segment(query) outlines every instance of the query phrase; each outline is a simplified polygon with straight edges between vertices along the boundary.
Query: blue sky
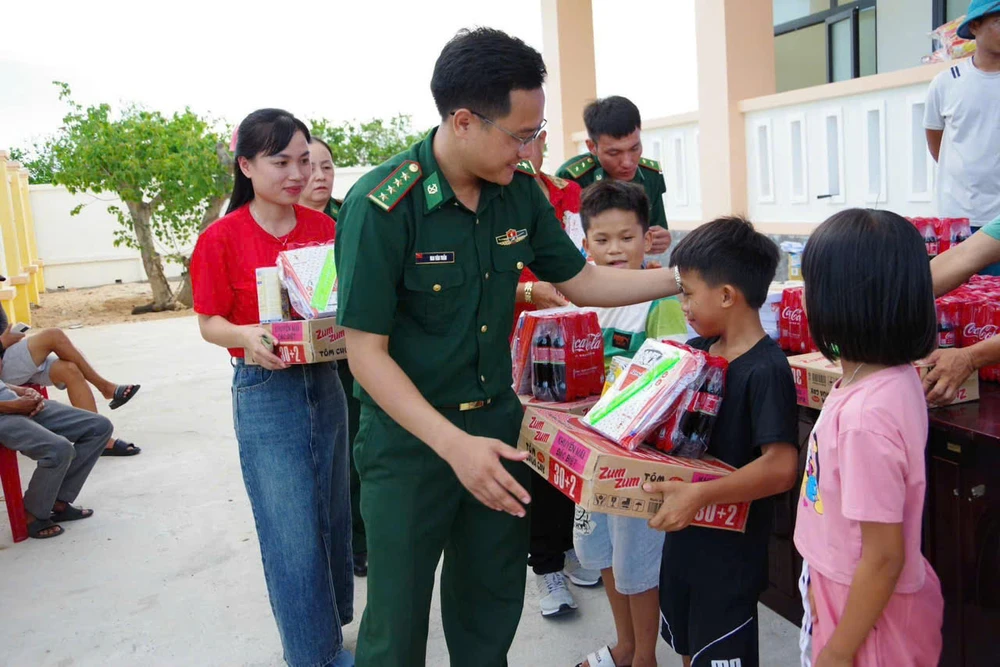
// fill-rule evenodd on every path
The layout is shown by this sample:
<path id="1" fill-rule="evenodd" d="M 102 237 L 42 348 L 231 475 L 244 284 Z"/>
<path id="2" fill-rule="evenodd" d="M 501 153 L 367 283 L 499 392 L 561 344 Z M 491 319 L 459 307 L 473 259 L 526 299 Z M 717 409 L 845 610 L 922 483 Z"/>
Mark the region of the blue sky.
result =
<path id="1" fill-rule="evenodd" d="M 65 109 L 58 101 L 52 79 L 70 82 L 76 98 L 83 103 L 135 101 L 166 112 L 186 107 L 236 124 L 248 111 L 264 106 L 281 106 L 301 117 L 325 116 L 334 120 L 411 114 L 418 128 L 437 122 L 428 86 L 433 63 L 444 43 L 461 27 L 487 25 L 506 30 L 542 50 L 540 0 L 440 0 L 357 2 L 350 0 L 301 0 L 295 3 L 216 0 L 175 0 L 170 3 L 125 2 L 121 0 L 55 1 L 47 3 L 15 2 L 4 10 L 6 28 L 0 46 L 0 148 L 22 145 L 57 128 Z M 634 99 L 647 119 L 696 109 L 697 85 L 694 48 L 694 0 L 593 0 L 598 95 L 623 94 Z"/>

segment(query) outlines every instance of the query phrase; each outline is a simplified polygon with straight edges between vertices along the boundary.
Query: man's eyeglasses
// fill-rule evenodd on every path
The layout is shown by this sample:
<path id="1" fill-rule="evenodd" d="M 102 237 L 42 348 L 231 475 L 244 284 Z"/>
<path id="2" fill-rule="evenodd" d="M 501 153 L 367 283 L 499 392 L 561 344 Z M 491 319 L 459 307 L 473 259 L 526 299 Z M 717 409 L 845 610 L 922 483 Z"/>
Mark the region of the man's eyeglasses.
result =
<path id="1" fill-rule="evenodd" d="M 526 138 L 513 133 L 507 130 L 484 115 L 476 111 L 470 110 L 472 114 L 486 123 L 492 126 L 516 140 L 519 144 L 521 149 L 525 148 L 538 138 L 546 126 L 547 120 L 543 119 L 537 130 L 535 130 L 531 136 Z M 454 111 L 450 115 L 455 115 Z"/>

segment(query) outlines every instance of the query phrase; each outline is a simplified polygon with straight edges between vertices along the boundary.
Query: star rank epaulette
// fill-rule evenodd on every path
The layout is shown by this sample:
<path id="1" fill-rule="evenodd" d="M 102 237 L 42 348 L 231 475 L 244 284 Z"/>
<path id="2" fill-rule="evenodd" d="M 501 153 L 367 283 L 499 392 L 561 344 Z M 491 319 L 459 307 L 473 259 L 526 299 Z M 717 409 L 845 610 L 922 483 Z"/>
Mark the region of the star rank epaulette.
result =
<path id="1" fill-rule="evenodd" d="M 593 156 L 588 154 L 576 161 L 568 165 L 567 169 L 573 178 L 579 178 L 591 170 L 596 167 L 596 161 Z"/>
<path id="2" fill-rule="evenodd" d="M 410 191 L 420 178 L 422 174 L 420 166 L 416 161 L 408 160 L 402 163 L 368 194 L 368 199 L 386 211 L 391 211 L 404 197 Z"/>
<path id="3" fill-rule="evenodd" d="M 523 160 L 517 164 L 516 171 L 517 171 L 533 176 L 538 174 L 529 160 Z"/>
<path id="4" fill-rule="evenodd" d="M 650 159 L 643 157 L 641 157 L 639 161 L 640 166 L 641 166 L 659 173 L 663 173 L 661 167 L 658 161 Z"/>
<path id="5" fill-rule="evenodd" d="M 568 181 L 559 177 L 553 175 L 549 176 L 547 175 L 548 178 L 556 188 L 561 189 L 565 189 L 568 185 Z"/>

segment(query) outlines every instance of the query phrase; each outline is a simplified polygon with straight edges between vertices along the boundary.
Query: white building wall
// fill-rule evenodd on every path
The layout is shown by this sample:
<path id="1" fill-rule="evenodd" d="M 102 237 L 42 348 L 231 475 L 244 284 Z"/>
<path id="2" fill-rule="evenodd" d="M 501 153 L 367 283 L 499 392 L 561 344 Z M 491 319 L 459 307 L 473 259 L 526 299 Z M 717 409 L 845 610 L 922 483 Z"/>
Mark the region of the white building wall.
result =
<path id="1" fill-rule="evenodd" d="M 819 223 L 838 210 L 850 207 L 885 208 L 906 216 L 935 216 L 936 209 L 933 203 L 935 164 L 927 149 L 922 121 L 927 84 L 921 84 L 745 113 L 748 165 L 748 206 L 751 220 L 770 223 Z"/>
<path id="2" fill-rule="evenodd" d="M 31 185 L 30 200 L 34 217 L 39 257 L 44 261 L 47 288 L 81 288 L 121 282 L 145 281 L 146 277 L 138 251 L 125 247 L 114 247 L 114 231 L 120 227 L 117 218 L 108 211 L 109 207 L 122 204 L 116 195 L 108 193 L 88 193 L 70 194 L 63 186 Z M 364 167 L 338 169 L 335 175 L 334 196 L 341 199 L 369 168 Z M 167 263 L 166 270 L 168 277 L 179 277 L 181 266 Z M 79 216 L 71 216 L 69 212 L 79 204 L 85 204 Z"/>
<path id="3" fill-rule="evenodd" d="M 643 156 L 660 162 L 666 185 L 664 200 L 667 222 L 676 221 L 702 222 L 702 215 L 700 177 L 699 126 L 697 120 L 680 123 L 669 117 L 660 121 L 655 120 L 645 123 L 641 135 L 643 146 Z M 579 153 L 588 151 L 583 133 L 574 136 Z"/>

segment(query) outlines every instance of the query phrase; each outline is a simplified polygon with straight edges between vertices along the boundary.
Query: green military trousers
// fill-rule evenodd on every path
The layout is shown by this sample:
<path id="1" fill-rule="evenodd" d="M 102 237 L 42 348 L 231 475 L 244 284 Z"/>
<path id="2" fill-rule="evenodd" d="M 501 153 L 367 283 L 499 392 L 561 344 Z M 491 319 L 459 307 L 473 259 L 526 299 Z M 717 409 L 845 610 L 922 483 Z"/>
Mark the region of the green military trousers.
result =
<path id="1" fill-rule="evenodd" d="M 506 656 L 515 634 L 523 607 L 529 534 L 528 518 L 521 519 L 485 507 L 464 488 L 448 464 L 378 408 L 366 402 L 362 404 L 361 423 L 355 446 L 356 461 L 361 480 L 361 508 L 366 527 L 369 553 L 368 598 L 360 629 L 356 660 L 357 667 L 424 667 L 434 574 L 443 552 L 441 595 L 443 625 L 452 667 L 500 667 L 507 664 Z M 461 412 L 456 409 L 440 410 L 447 419 L 470 435 L 492 437 L 515 446 L 523 411 L 516 396 L 511 393 L 480 409 Z M 503 462 L 518 482 L 527 488 L 531 472 L 523 463 Z"/>

